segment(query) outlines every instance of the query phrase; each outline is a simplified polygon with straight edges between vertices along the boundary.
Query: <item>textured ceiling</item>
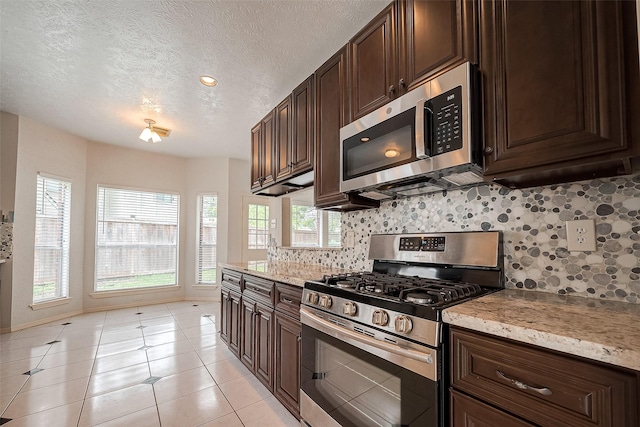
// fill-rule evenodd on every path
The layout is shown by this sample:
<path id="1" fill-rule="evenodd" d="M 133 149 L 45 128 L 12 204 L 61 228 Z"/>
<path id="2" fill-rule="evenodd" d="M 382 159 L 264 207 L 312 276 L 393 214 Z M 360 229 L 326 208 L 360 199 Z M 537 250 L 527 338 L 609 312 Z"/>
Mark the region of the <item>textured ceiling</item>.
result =
<path id="1" fill-rule="evenodd" d="M 250 128 L 293 89 L 343 45 L 390 1 L 355 0 L 235 1 L 134 1 L 87 0 L 59 1 L 0 0 L 0 109 L 43 122 L 93 141 L 187 157 L 217 156 L 249 159 Z M 156 120 L 158 126 L 174 130 L 170 137 L 157 144 L 145 143 L 137 138 L 144 126 L 144 117 Z M 212 75 L 220 81 L 216 88 L 205 87 L 198 80 L 201 74 Z"/>

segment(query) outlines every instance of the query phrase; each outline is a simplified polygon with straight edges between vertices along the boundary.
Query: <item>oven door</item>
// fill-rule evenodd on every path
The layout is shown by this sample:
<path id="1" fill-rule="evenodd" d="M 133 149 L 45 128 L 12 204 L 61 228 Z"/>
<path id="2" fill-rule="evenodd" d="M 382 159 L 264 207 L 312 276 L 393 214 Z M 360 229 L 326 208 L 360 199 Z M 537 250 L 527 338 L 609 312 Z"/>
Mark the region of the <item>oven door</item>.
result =
<path id="1" fill-rule="evenodd" d="M 367 328 L 363 326 L 357 327 L 362 333 L 351 330 L 339 325 L 349 322 L 303 306 L 301 310 L 302 332 L 301 394 L 300 408 L 303 420 L 312 427 L 340 426 L 347 427 L 383 426 L 406 427 L 436 427 L 442 425 L 439 408 L 441 402 L 438 397 L 442 391 L 439 379 L 438 352 L 430 348 L 405 341 L 401 344 L 380 341 L 367 335 Z"/>

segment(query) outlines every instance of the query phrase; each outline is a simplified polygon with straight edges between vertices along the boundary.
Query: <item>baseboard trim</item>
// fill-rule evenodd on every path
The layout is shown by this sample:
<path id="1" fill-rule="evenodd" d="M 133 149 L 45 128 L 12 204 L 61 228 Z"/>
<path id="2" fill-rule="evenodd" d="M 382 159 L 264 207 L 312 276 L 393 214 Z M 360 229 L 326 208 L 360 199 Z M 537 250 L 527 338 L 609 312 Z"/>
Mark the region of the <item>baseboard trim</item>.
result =
<path id="1" fill-rule="evenodd" d="M 177 298 L 170 298 L 158 300 L 150 301 L 135 301 L 131 303 L 103 306 L 92 308 L 85 309 L 83 313 L 91 313 L 95 312 L 106 311 L 129 308 L 134 307 L 142 307 L 150 305 L 154 305 L 167 303 L 176 302 L 186 301 L 187 299 L 181 297 Z"/>
<path id="2" fill-rule="evenodd" d="M 88 313 L 89 313 L 135 307 L 143 307 L 149 305 L 154 305 L 166 303 L 186 301 L 221 302 L 219 298 L 211 297 L 183 297 L 179 298 L 172 298 L 160 300 L 143 302 L 141 301 L 125 304 L 107 306 L 84 309 L 49 317 L 35 321 L 5 328 L 0 328 L 0 334 L 10 333 L 52 322 L 70 317 Z"/>
<path id="3" fill-rule="evenodd" d="M 10 327 L 10 332 L 15 332 L 32 327 L 39 326 L 43 324 L 54 322 L 58 320 L 65 319 L 74 316 L 78 315 L 83 314 L 83 310 L 78 310 L 71 312 L 49 317 L 35 321 L 22 324 Z"/>

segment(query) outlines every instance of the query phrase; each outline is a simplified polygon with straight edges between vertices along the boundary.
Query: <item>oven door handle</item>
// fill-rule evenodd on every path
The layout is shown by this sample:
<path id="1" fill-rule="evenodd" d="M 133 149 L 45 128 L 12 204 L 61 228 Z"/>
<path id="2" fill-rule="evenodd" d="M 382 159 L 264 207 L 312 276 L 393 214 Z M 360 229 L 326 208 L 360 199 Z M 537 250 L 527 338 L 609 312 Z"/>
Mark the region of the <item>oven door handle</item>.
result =
<path id="1" fill-rule="evenodd" d="M 428 347 L 420 351 L 385 342 L 337 325 L 312 313 L 303 306 L 300 310 L 301 319 L 301 323 L 353 346 L 361 349 L 434 381 L 438 381 L 437 358 L 437 351 Z"/>

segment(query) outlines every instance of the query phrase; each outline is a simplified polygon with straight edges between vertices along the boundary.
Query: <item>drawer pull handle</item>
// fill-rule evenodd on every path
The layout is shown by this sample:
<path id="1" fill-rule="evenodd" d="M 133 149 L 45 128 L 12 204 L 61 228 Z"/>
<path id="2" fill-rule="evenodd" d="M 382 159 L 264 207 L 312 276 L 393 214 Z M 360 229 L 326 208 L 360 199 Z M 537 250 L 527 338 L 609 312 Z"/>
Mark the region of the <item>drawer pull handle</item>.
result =
<path id="1" fill-rule="evenodd" d="M 513 385 L 522 390 L 529 390 L 534 391 L 543 395 L 551 395 L 552 391 L 548 388 L 544 387 L 536 387 L 528 385 L 520 381 L 511 378 L 507 376 L 502 372 L 496 369 L 496 373 L 499 377 L 512 383 Z"/>
<path id="2" fill-rule="evenodd" d="M 281 300 L 286 303 L 288 304 L 292 304 L 294 303 L 293 300 L 289 299 L 285 297 L 281 297 Z"/>

